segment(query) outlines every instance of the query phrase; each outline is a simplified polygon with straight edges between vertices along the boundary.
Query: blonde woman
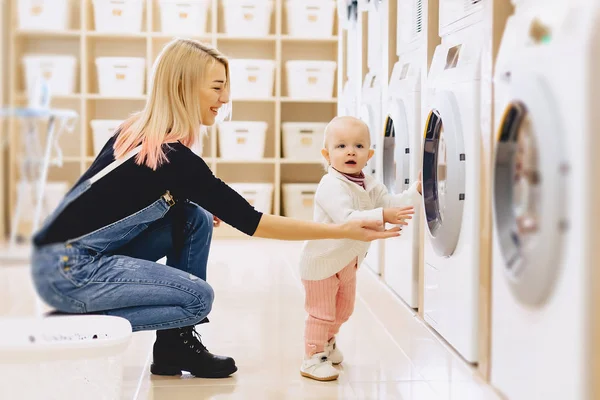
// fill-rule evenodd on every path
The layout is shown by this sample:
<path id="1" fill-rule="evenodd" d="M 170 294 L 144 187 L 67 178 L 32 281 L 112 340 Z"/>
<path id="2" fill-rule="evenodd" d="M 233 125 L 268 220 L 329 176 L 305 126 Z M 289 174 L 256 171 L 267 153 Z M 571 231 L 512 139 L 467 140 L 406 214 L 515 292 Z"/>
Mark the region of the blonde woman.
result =
<path id="1" fill-rule="evenodd" d="M 70 191 L 34 237 L 33 278 L 38 293 L 49 305 L 64 313 L 88 313 L 120 316 L 130 321 L 134 331 L 157 330 L 151 372 L 160 375 L 176 375 L 188 371 L 198 377 L 216 378 L 229 376 L 237 370 L 234 359 L 211 354 L 202 343 L 194 325 L 205 322 L 213 304 L 213 290 L 206 282 L 206 269 L 213 227 L 220 219 L 250 236 L 288 240 L 308 240 L 330 238 L 348 238 L 367 241 L 400 235 L 396 230 L 384 231 L 375 222 L 349 221 L 343 224 L 331 225 L 261 214 L 233 190 L 213 175 L 207 164 L 189 149 L 200 139 L 202 126 L 210 126 L 229 104 L 228 60 L 215 49 L 195 41 L 176 39 L 165 47 L 154 65 L 149 99 L 143 110 L 126 120 L 104 147 L 94 162 Z M 167 266 L 155 262 L 166 256 Z"/>

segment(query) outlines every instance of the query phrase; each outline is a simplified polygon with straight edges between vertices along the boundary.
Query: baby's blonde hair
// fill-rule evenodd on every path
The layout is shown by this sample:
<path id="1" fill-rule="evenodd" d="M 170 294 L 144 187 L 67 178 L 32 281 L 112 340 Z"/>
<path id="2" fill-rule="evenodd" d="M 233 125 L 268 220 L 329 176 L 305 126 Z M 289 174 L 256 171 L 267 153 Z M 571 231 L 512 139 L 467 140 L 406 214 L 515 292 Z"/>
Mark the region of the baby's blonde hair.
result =
<path id="1" fill-rule="evenodd" d="M 219 63 L 225 67 L 226 75 L 225 89 L 229 90 L 229 68 L 227 58 L 212 46 L 188 39 L 175 39 L 164 47 L 153 66 L 150 93 L 147 103 L 142 111 L 133 115 L 122 124 L 122 133 L 118 136 L 114 148 L 115 159 L 122 157 L 141 143 L 142 149 L 135 159 L 138 164 L 144 164 L 154 170 L 168 160 L 162 148 L 163 143 L 178 141 L 189 147 L 201 139 L 202 126 L 200 97 L 199 93 L 209 68 Z"/>
<path id="2" fill-rule="evenodd" d="M 323 148 L 327 149 L 328 139 L 331 134 L 337 129 L 344 128 L 348 127 L 349 124 L 353 125 L 357 125 L 363 128 L 367 135 L 369 145 L 370 147 L 370 131 L 368 126 L 365 122 L 358 118 L 351 116 L 336 116 L 328 123 L 325 129 L 324 134 Z"/>

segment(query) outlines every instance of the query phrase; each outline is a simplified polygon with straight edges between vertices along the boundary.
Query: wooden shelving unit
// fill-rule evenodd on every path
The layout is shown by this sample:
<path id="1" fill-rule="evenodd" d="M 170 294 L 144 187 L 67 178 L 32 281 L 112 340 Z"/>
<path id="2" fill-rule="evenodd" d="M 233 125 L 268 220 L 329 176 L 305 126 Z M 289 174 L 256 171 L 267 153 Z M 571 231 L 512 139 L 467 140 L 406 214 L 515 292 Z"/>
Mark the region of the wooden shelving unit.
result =
<path id="1" fill-rule="evenodd" d="M 272 214 L 281 215 L 281 184 L 288 182 L 318 182 L 324 172 L 320 159 L 305 162 L 289 161 L 282 157 L 281 122 L 327 122 L 337 114 L 337 99 L 341 90 L 337 78 L 334 87 L 335 98 L 321 100 L 292 99 L 287 94 L 285 64 L 289 60 L 338 60 L 337 20 L 332 30 L 336 35 L 323 38 L 301 38 L 288 36 L 284 0 L 274 0 L 270 34 L 263 37 L 236 37 L 227 35 L 224 30 L 224 11 L 220 0 L 212 0 L 208 13 L 206 34 L 192 38 L 212 44 L 231 59 L 240 58 L 272 59 L 276 61 L 274 96 L 267 99 L 238 99 L 233 102 L 233 120 L 266 121 L 269 125 L 267 132 L 264 159 L 257 161 L 235 160 L 222 160 L 219 155 L 217 129 L 213 126 L 204 141 L 203 157 L 217 176 L 228 183 L 243 182 L 268 182 L 274 184 Z M 22 57 L 27 53 L 73 55 L 78 58 L 76 94 L 65 96 L 55 96 L 52 100 L 52 107 L 75 109 L 79 114 L 80 120 L 75 132 L 61 136 L 61 143 L 65 158 L 64 167 L 51 169 L 48 179 L 75 182 L 93 161 L 91 119 L 123 119 L 143 107 L 146 96 L 108 97 L 98 94 L 98 88 L 95 58 L 101 56 L 126 56 L 145 57 L 147 61 L 146 79 L 148 83 L 150 69 L 159 52 L 173 37 L 160 32 L 160 8 L 158 0 L 146 0 L 144 9 L 143 32 L 133 34 L 107 34 L 94 31 L 93 0 L 71 0 L 73 9 L 70 29 L 60 32 L 18 30 L 16 12 L 17 0 L 10 0 L 9 53 L 9 103 L 15 107 L 26 102 Z M 16 193 L 18 147 L 15 126 L 11 124 L 11 137 L 9 193 Z M 225 228 L 214 231 L 216 236 L 238 236 L 237 231 Z M 9 210 L 14 210 L 15 196 L 11 196 Z"/>
<path id="2" fill-rule="evenodd" d="M 6 216 L 7 208 L 5 199 L 6 199 L 7 180 L 6 161 L 7 150 L 6 147 L 6 125 L 5 121 L 0 121 L 0 243 L 4 239 L 7 233 L 7 221 Z M 5 67 L 7 60 L 6 56 L 8 31 L 5 27 L 8 20 L 8 15 L 7 11 L 8 7 L 6 0 L 0 0 L 0 107 L 4 107 L 8 100 L 6 89 L 6 79 L 8 78 Z"/>

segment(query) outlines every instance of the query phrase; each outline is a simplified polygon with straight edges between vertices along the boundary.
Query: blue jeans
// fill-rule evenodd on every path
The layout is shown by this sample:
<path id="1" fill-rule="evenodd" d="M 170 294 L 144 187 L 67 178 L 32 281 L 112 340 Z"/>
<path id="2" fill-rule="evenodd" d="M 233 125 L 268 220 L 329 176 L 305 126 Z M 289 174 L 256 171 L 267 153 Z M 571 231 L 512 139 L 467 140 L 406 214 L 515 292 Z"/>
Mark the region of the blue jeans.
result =
<path id="1" fill-rule="evenodd" d="M 134 331 L 176 328 L 193 325 L 203 320 L 211 311 L 214 295 L 213 289 L 205 282 L 207 263 L 212 235 L 213 223 L 212 215 L 194 203 L 182 201 L 172 208 L 161 199 L 140 212 L 92 233 L 65 243 L 44 246 L 34 249 L 32 266 L 33 280 L 39 294 L 46 303 L 60 311 L 68 313 L 88 313 L 118 316 L 129 320 Z M 179 232 L 180 243 L 173 243 L 174 231 Z M 167 256 L 167 266 L 155 262 Z"/>

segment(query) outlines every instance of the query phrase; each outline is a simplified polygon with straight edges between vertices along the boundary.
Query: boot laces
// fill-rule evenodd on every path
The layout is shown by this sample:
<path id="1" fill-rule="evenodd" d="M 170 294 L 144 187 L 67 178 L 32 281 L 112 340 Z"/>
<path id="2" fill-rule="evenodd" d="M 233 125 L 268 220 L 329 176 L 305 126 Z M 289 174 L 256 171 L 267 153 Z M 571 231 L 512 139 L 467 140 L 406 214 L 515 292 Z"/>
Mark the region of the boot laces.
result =
<path id="1" fill-rule="evenodd" d="M 208 352 L 208 350 L 203 344 L 201 340 L 201 335 L 197 332 L 195 327 L 194 327 L 183 330 L 179 335 L 184 338 L 184 344 L 191 343 L 189 347 L 196 350 L 196 353 L 200 353 L 204 351 Z"/>

